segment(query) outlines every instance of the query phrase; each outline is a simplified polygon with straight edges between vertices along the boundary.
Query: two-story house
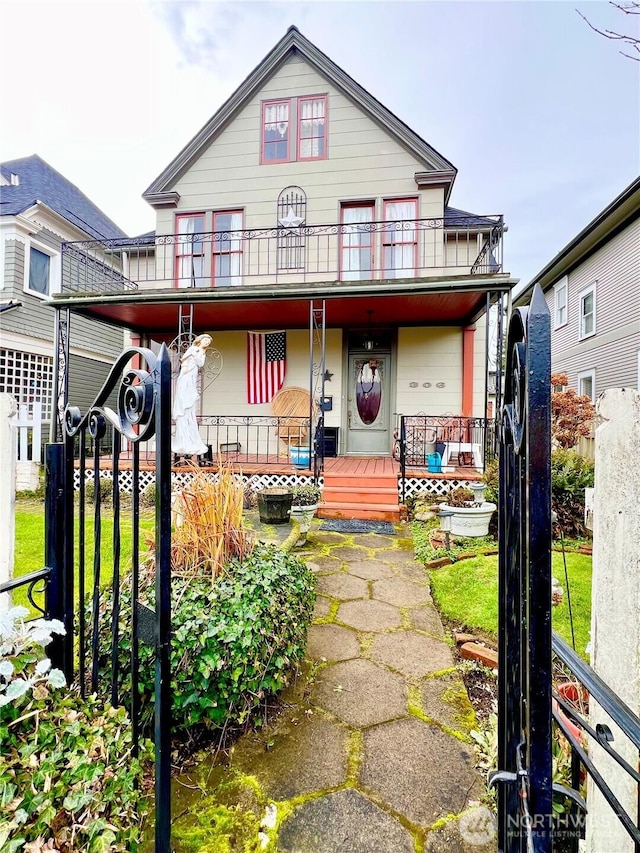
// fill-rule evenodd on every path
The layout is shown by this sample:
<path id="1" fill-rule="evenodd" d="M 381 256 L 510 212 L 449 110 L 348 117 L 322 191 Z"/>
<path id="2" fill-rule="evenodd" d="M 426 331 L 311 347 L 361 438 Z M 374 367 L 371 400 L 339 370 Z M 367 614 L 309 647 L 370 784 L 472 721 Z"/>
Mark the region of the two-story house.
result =
<path id="1" fill-rule="evenodd" d="M 82 281 L 86 264 L 71 267 L 56 305 L 129 328 L 140 340 L 181 344 L 204 331 L 213 335 L 211 379 L 204 378 L 200 419 L 202 440 L 212 447 L 213 464 L 219 451 L 234 457 L 243 467 L 285 477 L 291 444 L 311 446 L 319 423 L 324 438 L 315 449 L 324 458 L 325 499 L 333 499 L 336 512 L 356 513 L 354 492 L 375 469 L 387 485 L 369 480 L 370 489 L 395 492 L 394 502 L 369 493 L 367 500 L 386 504 L 379 512 L 397 511 L 399 457 L 405 496 L 422 476 L 435 492 L 479 473 L 484 463 L 487 428 L 487 309 L 509 291 L 513 283 L 502 269 L 503 216 L 474 214 L 450 206 L 456 168 L 292 26 L 281 40 L 143 194 L 157 212 L 156 233 L 130 241 L 109 241 L 104 293 L 95 293 Z M 75 245 L 73 255 L 94 253 L 96 244 Z M 337 480 L 339 467 L 352 481 Z"/>
<path id="2" fill-rule="evenodd" d="M 54 314 L 50 306 L 51 298 L 60 291 L 62 272 L 61 243 L 68 241 L 126 237 L 124 233 L 76 187 L 37 155 L 0 163 L 0 299 L 5 309 L 0 316 L 0 392 L 11 393 L 18 403 L 31 407 L 36 400 L 41 403 L 43 423 L 49 426 L 55 409 L 54 344 Z M 96 383 L 104 381 L 115 356 L 122 350 L 123 331 L 95 321 L 77 318 L 73 325 L 67 370 L 69 389 L 80 405 L 90 405 Z"/>
<path id="3" fill-rule="evenodd" d="M 536 282 L 540 284 L 547 299 L 552 319 L 552 372 L 566 374 L 571 388 L 595 401 L 604 390 L 611 387 L 640 387 L 640 177 L 631 183 L 552 259 L 527 286 L 518 298 L 517 304 L 527 303 Z"/>

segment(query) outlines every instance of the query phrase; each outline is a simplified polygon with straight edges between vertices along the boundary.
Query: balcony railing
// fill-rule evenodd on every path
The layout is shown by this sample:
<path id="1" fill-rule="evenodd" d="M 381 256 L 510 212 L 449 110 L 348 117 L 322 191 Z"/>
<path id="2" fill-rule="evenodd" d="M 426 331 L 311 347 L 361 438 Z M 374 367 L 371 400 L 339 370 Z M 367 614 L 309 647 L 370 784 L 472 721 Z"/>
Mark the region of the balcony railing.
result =
<path id="1" fill-rule="evenodd" d="M 447 274 L 462 275 L 485 275 L 502 272 L 502 237 L 504 228 L 502 216 L 474 216 L 326 225 L 253 229 L 186 234 L 148 235 L 138 238 L 72 242 L 63 245 L 62 292 L 118 292 L 141 288 L 180 287 L 226 287 L 280 283 L 320 282 L 329 280 L 360 281 L 430 277 Z"/>

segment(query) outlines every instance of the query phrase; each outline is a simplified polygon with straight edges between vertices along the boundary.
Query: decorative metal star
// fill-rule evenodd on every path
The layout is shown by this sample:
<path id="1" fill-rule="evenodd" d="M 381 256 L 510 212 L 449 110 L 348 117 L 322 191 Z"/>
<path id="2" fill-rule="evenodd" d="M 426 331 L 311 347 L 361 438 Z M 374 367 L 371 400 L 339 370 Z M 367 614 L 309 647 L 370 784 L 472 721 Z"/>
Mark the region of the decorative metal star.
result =
<path id="1" fill-rule="evenodd" d="M 327 382 L 331 381 L 331 379 L 334 374 L 327 369 L 324 373 L 324 380 Z"/>
<path id="2" fill-rule="evenodd" d="M 296 215 L 291 206 L 288 211 L 287 216 L 278 220 L 280 225 L 285 228 L 295 228 L 299 226 L 304 222 L 304 218 Z"/>

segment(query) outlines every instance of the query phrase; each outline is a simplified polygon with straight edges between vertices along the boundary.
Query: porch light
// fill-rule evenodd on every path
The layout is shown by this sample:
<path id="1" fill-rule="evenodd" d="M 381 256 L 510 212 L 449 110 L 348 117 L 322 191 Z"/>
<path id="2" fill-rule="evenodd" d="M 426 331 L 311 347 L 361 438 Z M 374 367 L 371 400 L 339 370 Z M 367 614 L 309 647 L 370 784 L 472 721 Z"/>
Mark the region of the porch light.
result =
<path id="1" fill-rule="evenodd" d="M 368 331 L 366 336 L 363 342 L 363 346 L 366 351 L 370 351 L 374 349 L 375 341 L 372 333 L 371 322 L 371 317 L 373 312 L 370 308 L 367 312 L 368 316 Z"/>

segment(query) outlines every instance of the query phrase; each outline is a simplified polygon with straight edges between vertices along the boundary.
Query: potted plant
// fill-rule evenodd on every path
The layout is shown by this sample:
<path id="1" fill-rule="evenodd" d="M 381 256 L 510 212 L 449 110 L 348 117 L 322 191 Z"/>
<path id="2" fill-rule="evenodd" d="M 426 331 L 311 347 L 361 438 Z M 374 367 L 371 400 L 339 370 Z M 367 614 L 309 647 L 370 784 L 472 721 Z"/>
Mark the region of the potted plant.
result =
<path id="1" fill-rule="evenodd" d="M 308 483 L 294 487 L 293 492 L 293 497 L 290 514 L 291 520 L 295 521 L 299 524 L 301 537 L 298 541 L 298 544 L 304 543 L 308 531 L 313 517 L 318 507 L 322 493 L 320 487 L 312 483 Z"/>
<path id="2" fill-rule="evenodd" d="M 292 501 L 292 492 L 289 488 L 274 487 L 257 490 L 257 498 L 260 521 L 267 524 L 282 524 L 287 523 Z"/>
<path id="3" fill-rule="evenodd" d="M 472 491 L 459 486 L 450 493 L 445 503 L 440 505 L 440 511 L 446 513 L 443 522 L 448 525 L 447 530 L 452 534 L 465 537 L 478 537 L 487 536 L 489 531 L 489 523 L 496 508 L 496 504 L 483 500 L 480 494 L 477 500 Z"/>

